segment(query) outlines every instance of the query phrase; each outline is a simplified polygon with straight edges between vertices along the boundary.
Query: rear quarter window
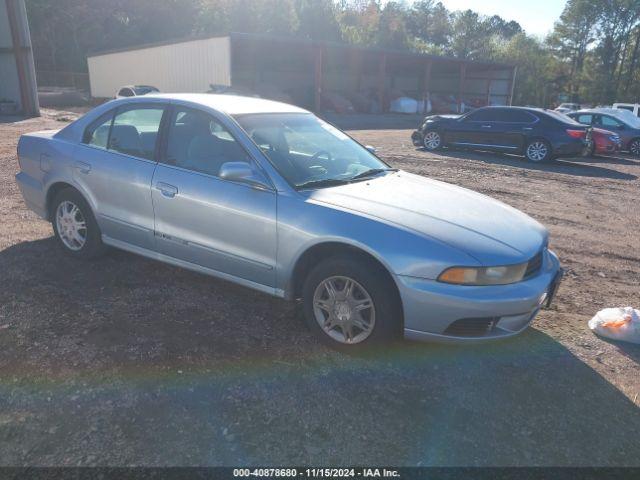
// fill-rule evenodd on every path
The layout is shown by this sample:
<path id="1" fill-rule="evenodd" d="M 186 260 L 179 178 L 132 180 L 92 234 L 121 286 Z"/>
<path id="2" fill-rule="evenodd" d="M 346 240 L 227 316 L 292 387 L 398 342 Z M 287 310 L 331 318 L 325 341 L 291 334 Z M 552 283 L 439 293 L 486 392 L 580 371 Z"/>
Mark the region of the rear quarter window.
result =
<path id="1" fill-rule="evenodd" d="M 89 125 L 84 131 L 82 143 L 98 148 L 107 149 L 107 145 L 109 134 L 115 111 L 115 109 L 103 115 Z"/>

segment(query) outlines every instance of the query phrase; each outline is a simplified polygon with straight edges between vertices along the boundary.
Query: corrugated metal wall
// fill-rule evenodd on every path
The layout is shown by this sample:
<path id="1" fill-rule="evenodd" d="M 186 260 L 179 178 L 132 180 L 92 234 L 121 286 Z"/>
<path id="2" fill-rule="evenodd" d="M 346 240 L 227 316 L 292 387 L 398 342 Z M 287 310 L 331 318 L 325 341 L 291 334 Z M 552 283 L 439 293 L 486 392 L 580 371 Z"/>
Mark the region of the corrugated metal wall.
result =
<path id="1" fill-rule="evenodd" d="M 203 93 L 208 90 L 210 84 L 231 85 L 231 61 L 229 37 L 218 37 L 111 53 L 87 57 L 90 78 L 91 96 L 100 98 L 113 97 L 120 86 L 137 84 L 154 86 L 167 93 Z"/>

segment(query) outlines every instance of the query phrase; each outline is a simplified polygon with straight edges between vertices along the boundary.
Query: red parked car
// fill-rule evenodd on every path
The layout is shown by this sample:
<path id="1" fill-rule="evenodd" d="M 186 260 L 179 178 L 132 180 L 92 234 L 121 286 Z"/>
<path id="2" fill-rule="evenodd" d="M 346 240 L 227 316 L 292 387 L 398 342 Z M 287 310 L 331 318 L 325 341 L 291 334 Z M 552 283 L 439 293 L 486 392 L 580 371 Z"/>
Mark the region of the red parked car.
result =
<path id="1" fill-rule="evenodd" d="M 613 132 L 598 128 L 593 128 L 592 133 L 592 141 L 590 146 L 585 153 L 585 155 L 590 156 L 597 154 L 615 153 L 621 149 L 621 139 L 619 135 Z"/>

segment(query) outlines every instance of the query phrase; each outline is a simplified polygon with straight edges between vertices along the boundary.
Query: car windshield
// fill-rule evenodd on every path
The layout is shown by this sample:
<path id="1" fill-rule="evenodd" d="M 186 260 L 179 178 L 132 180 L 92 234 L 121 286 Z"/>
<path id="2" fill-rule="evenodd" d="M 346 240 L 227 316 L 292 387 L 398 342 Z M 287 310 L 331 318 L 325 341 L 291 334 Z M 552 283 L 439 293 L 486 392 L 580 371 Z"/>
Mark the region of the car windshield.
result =
<path id="1" fill-rule="evenodd" d="M 265 153 L 273 164 L 288 182 L 299 188 L 316 188 L 346 183 L 391 170 L 386 164 L 343 132 L 313 115 L 305 113 L 271 113 L 267 114 L 245 114 L 234 117 L 251 138 Z"/>
<path id="2" fill-rule="evenodd" d="M 633 128 L 640 128 L 640 117 L 636 116 L 631 111 L 622 109 L 613 109 L 612 115 L 618 118 L 629 126 Z"/>

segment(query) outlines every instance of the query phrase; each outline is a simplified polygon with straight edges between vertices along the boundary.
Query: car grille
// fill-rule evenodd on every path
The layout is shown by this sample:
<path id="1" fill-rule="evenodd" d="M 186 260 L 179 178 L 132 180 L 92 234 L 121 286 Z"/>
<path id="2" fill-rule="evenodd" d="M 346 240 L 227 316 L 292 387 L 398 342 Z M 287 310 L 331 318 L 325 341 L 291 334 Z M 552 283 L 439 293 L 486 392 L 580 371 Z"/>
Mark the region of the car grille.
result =
<path id="1" fill-rule="evenodd" d="M 541 250 L 528 262 L 526 270 L 524 275 L 524 279 L 526 279 L 535 276 L 540 270 L 542 266 L 543 258 L 543 250 Z"/>
<path id="2" fill-rule="evenodd" d="M 484 336 L 490 333 L 498 322 L 499 317 L 482 317 L 480 318 L 469 318 L 457 320 L 450 324 L 444 332 L 444 334 L 448 335 L 464 337 L 479 337 Z"/>

